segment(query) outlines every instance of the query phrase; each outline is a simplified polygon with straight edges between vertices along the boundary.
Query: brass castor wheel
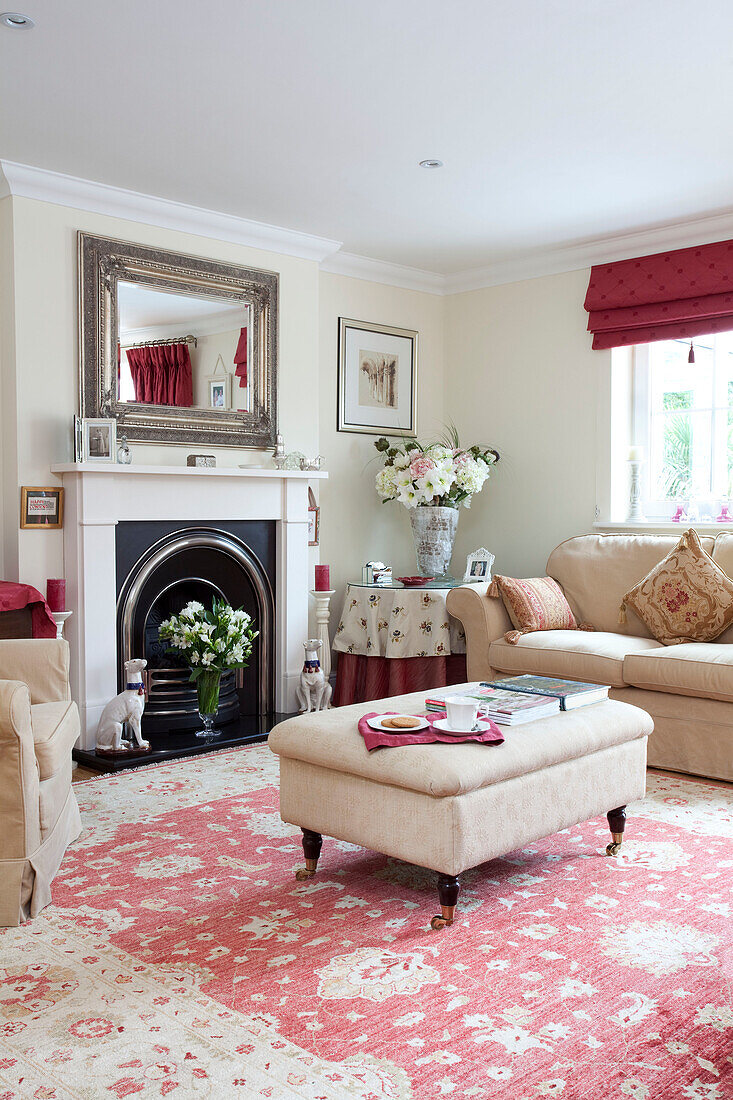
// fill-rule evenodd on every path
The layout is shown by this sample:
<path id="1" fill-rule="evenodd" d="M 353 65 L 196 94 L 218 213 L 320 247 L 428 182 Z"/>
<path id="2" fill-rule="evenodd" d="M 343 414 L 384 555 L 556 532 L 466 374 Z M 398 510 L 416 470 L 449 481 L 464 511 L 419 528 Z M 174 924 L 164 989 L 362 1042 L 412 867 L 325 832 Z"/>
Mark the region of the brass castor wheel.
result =
<path id="1" fill-rule="evenodd" d="M 622 846 L 621 842 L 613 842 L 608 844 L 605 850 L 607 856 L 616 856 L 620 851 Z"/>
<path id="2" fill-rule="evenodd" d="M 449 920 L 442 916 L 435 916 L 431 919 L 430 926 L 432 930 L 441 930 L 448 926 L 452 925 L 454 921 Z"/>
<path id="3" fill-rule="evenodd" d="M 297 881 L 306 881 L 315 875 L 315 870 L 308 869 L 304 868 L 299 868 L 295 873 L 295 877 Z"/>

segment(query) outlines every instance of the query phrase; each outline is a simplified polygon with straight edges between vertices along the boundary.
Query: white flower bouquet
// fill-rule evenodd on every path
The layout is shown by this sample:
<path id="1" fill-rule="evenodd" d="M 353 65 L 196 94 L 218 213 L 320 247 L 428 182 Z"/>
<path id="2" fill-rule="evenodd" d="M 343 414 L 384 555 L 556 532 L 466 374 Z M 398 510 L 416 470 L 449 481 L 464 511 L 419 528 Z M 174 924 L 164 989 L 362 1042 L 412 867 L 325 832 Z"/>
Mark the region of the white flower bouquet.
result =
<path id="1" fill-rule="evenodd" d="M 208 671 L 221 673 L 229 669 L 246 667 L 252 652 L 253 643 L 259 632 L 253 630 L 251 616 L 243 610 L 235 610 L 228 604 L 214 598 L 211 610 L 207 610 L 200 602 L 190 601 L 177 616 L 172 616 L 159 625 L 159 636 L 170 641 L 170 651 L 179 654 L 192 668 L 191 679 L 195 681 L 203 673 Z"/>
<path id="2" fill-rule="evenodd" d="M 211 610 L 207 610 L 200 602 L 190 601 L 177 616 L 172 616 L 159 625 L 159 636 L 171 642 L 169 652 L 179 654 L 191 667 L 191 678 L 196 684 L 199 713 L 205 727 L 196 735 L 208 739 L 214 736 L 214 720 L 218 710 L 221 675 L 226 670 L 246 667 L 252 652 L 253 643 L 259 632 L 253 630 L 251 616 L 241 609 L 235 610 L 225 602 L 214 598 Z"/>
<path id="3" fill-rule="evenodd" d="M 435 507 L 470 507 L 472 496 L 481 491 L 493 467 L 499 460 L 499 453 L 495 449 L 476 445 L 465 449 L 460 446 L 457 434 L 453 428 L 445 441 L 423 445 L 413 440 L 397 445 L 391 445 L 385 437 L 375 441 L 375 448 L 384 456 L 385 464 L 376 476 L 376 489 L 383 502 L 396 500 L 410 509 L 426 506 Z"/>

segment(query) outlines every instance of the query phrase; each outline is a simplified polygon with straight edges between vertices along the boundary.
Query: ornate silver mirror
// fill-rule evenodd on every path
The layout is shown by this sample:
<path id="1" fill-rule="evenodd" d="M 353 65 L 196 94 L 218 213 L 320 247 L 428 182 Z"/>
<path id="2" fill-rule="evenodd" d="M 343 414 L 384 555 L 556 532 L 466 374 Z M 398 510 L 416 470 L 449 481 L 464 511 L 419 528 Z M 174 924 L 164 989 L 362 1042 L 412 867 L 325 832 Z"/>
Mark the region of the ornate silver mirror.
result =
<path id="1" fill-rule="evenodd" d="M 278 276 L 274 273 L 240 267 L 79 233 L 80 331 L 80 408 L 84 417 L 113 416 L 129 441 L 268 448 L 274 444 L 277 431 L 276 405 Z"/>

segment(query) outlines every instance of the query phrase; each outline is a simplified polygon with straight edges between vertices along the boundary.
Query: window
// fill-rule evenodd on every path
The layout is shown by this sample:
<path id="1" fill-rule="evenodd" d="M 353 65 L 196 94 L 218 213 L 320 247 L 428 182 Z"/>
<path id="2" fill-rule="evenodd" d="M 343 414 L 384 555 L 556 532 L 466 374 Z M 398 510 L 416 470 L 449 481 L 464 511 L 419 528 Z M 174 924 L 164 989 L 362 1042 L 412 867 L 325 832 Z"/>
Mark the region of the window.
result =
<path id="1" fill-rule="evenodd" d="M 733 332 L 694 339 L 695 363 L 688 363 L 689 341 L 675 340 L 636 346 L 634 358 L 634 399 L 633 440 L 646 448 L 647 461 L 641 474 L 645 514 L 650 519 L 669 519 L 682 504 L 691 518 L 716 519 L 721 503 L 733 495 Z"/>

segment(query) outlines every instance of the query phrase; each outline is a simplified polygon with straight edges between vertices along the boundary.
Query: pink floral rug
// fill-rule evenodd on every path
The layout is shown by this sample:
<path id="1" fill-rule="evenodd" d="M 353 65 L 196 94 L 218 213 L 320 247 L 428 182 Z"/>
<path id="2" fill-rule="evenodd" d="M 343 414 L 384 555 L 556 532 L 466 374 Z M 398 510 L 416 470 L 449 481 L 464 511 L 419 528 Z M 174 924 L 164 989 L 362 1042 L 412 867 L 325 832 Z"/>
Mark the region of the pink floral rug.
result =
<path id="1" fill-rule="evenodd" d="M 601 854 L 609 838 L 605 818 L 585 823 L 464 875 L 459 923 L 441 933 L 427 929 L 437 904 L 432 873 L 326 838 L 317 878 L 298 884 L 293 871 L 303 864 L 298 832 L 278 819 L 275 758 L 262 745 L 77 785 L 85 832 L 68 853 L 54 888 L 54 905 L 23 928 L 0 931 L 0 1100 L 88 1097 L 267 1097 L 273 1100 L 400 1100 L 440 1097 L 672 1100 L 728 1100 L 733 1094 L 732 789 L 650 775 L 647 799 L 629 810 L 626 843 L 616 860 Z"/>

